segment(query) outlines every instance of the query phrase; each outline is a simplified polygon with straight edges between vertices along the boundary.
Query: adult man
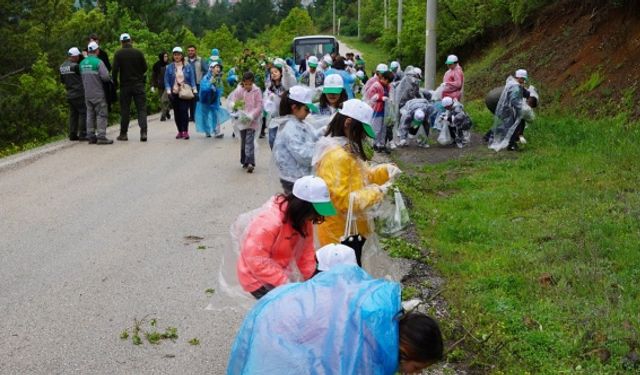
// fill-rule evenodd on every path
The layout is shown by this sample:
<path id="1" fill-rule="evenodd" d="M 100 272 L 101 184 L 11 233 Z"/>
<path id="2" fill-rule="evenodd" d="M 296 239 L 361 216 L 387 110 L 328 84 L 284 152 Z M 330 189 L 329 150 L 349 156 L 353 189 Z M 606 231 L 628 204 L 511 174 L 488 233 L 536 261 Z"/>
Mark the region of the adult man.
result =
<path id="1" fill-rule="evenodd" d="M 85 101 L 87 109 L 87 135 L 90 144 L 112 144 L 113 140 L 106 138 L 106 131 L 108 116 L 107 102 L 104 89 L 103 84 L 111 80 L 109 73 L 104 63 L 98 58 L 99 50 L 99 45 L 95 42 L 90 42 L 87 49 L 88 55 L 80 64 L 80 69 L 85 95 Z"/>
<path id="2" fill-rule="evenodd" d="M 120 109 L 121 113 L 120 134 L 117 138 L 120 142 L 129 140 L 127 135 L 130 118 L 131 99 L 135 100 L 138 122 L 140 129 L 140 142 L 147 142 L 147 121 L 146 104 L 145 81 L 145 74 L 147 70 L 147 64 L 144 55 L 140 50 L 133 48 L 131 38 L 129 34 L 123 33 L 120 38 L 122 48 L 116 52 L 114 57 L 113 74 L 114 81 L 116 88 L 120 87 Z"/>
<path id="3" fill-rule="evenodd" d="M 300 84 L 307 86 L 314 89 L 323 85 L 324 83 L 324 72 L 317 70 L 318 64 L 318 60 L 316 56 L 310 56 L 308 62 L 308 70 L 303 73 L 300 78 Z"/>
<path id="4" fill-rule="evenodd" d="M 456 55 L 449 55 L 445 63 L 448 68 L 447 72 L 444 74 L 442 86 L 443 86 L 442 97 L 448 97 L 460 101 L 463 95 L 464 75 L 462 69 L 458 63 L 458 59 Z"/>
<path id="5" fill-rule="evenodd" d="M 208 66 L 206 70 L 203 67 L 202 57 L 197 56 L 197 48 L 193 45 L 189 45 L 187 48 L 188 63 L 192 65 L 195 73 L 195 78 L 196 84 L 199 90 L 199 85 L 202 78 L 204 74 L 208 71 Z M 197 99 L 197 95 L 193 100 L 192 98 L 189 108 L 189 121 L 194 122 L 195 120 L 195 111 Z"/>
<path id="6" fill-rule="evenodd" d="M 109 60 L 108 54 L 104 50 L 100 49 L 98 54 L 97 56 L 104 64 L 108 72 L 111 72 L 112 68 L 112 67 Z M 94 42 L 99 45 L 100 44 L 98 35 L 94 33 L 89 36 L 89 43 Z"/>
<path id="7" fill-rule="evenodd" d="M 61 81 L 65 86 L 67 94 L 67 100 L 69 108 L 69 140 L 74 141 L 80 140 L 87 141 L 86 132 L 86 107 L 82 80 L 78 63 L 80 59 L 81 52 L 78 48 L 74 47 L 68 50 L 68 60 L 63 63 L 59 68 Z"/>

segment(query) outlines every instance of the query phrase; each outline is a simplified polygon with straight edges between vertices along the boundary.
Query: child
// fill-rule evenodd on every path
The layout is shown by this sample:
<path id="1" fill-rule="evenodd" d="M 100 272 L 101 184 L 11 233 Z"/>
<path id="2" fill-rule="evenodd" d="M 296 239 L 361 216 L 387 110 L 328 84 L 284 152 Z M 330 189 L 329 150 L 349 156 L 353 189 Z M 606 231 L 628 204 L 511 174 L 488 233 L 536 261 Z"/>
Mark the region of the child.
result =
<path id="1" fill-rule="evenodd" d="M 235 111 L 240 110 L 234 114 L 240 123 L 241 153 L 241 161 L 242 167 L 247 169 L 247 173 L 252 173 L 255 167 L 254 142 L 255 133 L 260 125 L 260 117 L 262 113 L 262 94 L 260 90 L 254 83 L 255 78 L 253 73 L 249 71 L 244 73 L 241 84 L 232 93 L 229 98 L 229 106 Z"/>
<path id="2" fill-rule="evenodd" d="M 322 94 L 320 97 L 319 109 L 320 115 L 327 116 L 333 115 L 342 105 L 347 100 L 348 100 L 346 92 L 344 89 L 344 83 L 342 77 L 337 74 L 329 75 L 325 80 Z"/>
<path id="3" fill-rule="evenodd" d="M 371 104 L 374 111 L 373 126 L 376 136 L 374 147 L 374 151 L 381 152 L 389 152 L 386 147 L 387 129 L 384 124 L 385 108 L 385 102 L 389 100 L 389 85 L 393 78 L 393 73 L 390 71 L 386 71 L 379 75 L 378 81 L 372 84 L 371 88 L 369 90 Z"/>
<path id="4" fill-rule="evenodd" d="M 211 137 L 212 133 L 215 133 L 216 138 L 221 138 L 225 135 L 221 131 L 221 124 L 229 119 L 229 114 L 225 109 L 220 107 L 221 103 L 221 98 L 224 92 L 224 90 L 221 78 L 222 66 L 217 62 L 212 62 L 209 67 L 207 74 L 201 79 L 199 99 L 196 108 L 196 130 L 201 133 L 205 133 L 206 137 Z"/>
<path id="5" fill-rule="evenodd" d="M 316 130 L 312 125 L 304 121 L 310 111 L 317 112 L 317 108 L 312 103 L 313 90 L 303 86 L 294 86 L 281 97 L 280 113 L 287 119 L 282 124 L 273 147 L 273 156 L 279 171 L 280 180 L 285 194 L 291 192 L 294 182 L 299 178 L 312 173 L 312 160 L 315 144 L 321 135 L 321 131 Z"/>

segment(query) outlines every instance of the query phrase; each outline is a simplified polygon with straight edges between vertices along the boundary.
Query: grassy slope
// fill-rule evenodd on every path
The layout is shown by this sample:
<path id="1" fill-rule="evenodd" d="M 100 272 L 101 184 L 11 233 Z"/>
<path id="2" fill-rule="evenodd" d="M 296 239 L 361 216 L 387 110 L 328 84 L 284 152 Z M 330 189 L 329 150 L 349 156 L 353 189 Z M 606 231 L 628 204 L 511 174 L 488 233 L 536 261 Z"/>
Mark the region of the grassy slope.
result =
<path id="1" fill-rule="evenodd" d="M 477 338 L 491 336 L 483 345 L 467 338 L 466 353 L 457 349 L 449 359 L 457 359 L 474 354 L 472 361 L 483 370 L 499 370 L 508 373 L 521 373 L 525 369 L 534 373 L 553 373 L 583 369 L 599 372 L 622 372 L 628 364 L 625 358 L 638 342 L 640 300 L 637 286 L 640 280 L 640 197 L 638 193 L 640 145 L 639 124 L 628 124 L 624 118 L 596 120 L 542 116 L 526 133 L 530 142 L 524 151 L 515 155 L 505 152 L 488 156 L 480 156 L 419 168 L 416 176 L 405 180 L 406 190 L 413 198 L 415 206 L 413 215 L 423 237 L 436 254 L 435 264 L 448 281 L 446 296 L 454 307 L 454 316 L 459 322 L 450 322 L 450 339 L 457 340 L 463 336 L 454 327 L 463 326 Z M 492 119 L 480 103 L 471 103 L 468 108 L 481 128 L 489 128 Z"/>

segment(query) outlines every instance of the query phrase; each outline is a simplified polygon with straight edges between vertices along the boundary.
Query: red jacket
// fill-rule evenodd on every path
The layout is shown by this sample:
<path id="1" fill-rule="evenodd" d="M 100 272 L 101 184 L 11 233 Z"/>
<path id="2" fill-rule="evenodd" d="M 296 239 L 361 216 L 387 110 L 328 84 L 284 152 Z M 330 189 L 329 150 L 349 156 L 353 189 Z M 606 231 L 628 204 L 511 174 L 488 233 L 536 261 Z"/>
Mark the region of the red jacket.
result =
<path id="1" fill-rule="evenodd" d="M 383 97 L 388 96 L 388 86 L 383 85 L 378 79 L 370 88 L 369 91 L 369 98 L 371 101 L 370 103 L 375 113 L 379 114 L 384 112 L 385 104 Z M 376 100 L 373 99 L 377 96 Z"/>
<path id="2" fill-rule="evenodd" d="M 459 101 L 461 97 L 464 83 L 464 75 L 461 67 L 458 65 L 453 69 L 448 69 L 444 76 L 443 81 L 445 85 L 444 89 L 442 93 L 442 97 L 450 97 Z"/>
<path id="3" fill-rule="evenodd" d="M 294 261 L 304 280 L 311 278 L 315 272 L 316 264 L 313 240 L 313 230 L 311 222 L 307 222 L 305 228 L 308 235 L 304 238 L 288 223 L 284 222 L 286 203 L 280 207 L 280 200 L 277 196 L 267 202 L 262 209 L 251 221 L 248 228 L 246 237 L 242 240 L 237 266 L 238 279 L 244 290 L 252 292 L 267 284 L 277 286 L 289 283 Z"/>

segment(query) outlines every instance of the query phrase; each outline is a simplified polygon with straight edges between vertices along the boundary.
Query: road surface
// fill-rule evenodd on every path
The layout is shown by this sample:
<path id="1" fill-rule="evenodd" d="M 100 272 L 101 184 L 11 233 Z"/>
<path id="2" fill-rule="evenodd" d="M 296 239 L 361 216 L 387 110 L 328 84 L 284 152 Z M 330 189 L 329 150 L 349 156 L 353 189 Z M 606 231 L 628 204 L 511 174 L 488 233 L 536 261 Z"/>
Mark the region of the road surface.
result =
<path id="1" fill-rule="evenodd" d="M 211 139 L 192 132 L 191 140 L 176 140 L 174 121 L 159 122 L 156 116 L 150 116 L 148 143 L 139 143 L 137 126 L 131 129 L 129 141 L 103 146 L 64 142 L 58 150 L 32 161 L 10 164 L 5 160 L 0 173 L 0 219 L 0 328 L 3 338 L 0 342 L 0 374 L 129 374 L 133 373 L 220 374 L 224 372 L 231 344 L 242 318 L 239 314 L 222 314 L 205 310 L 210 298 L 204 291 L 215 285 L 221 252 L 228 244 L 228 227 L 238 214 L 259 207 L 274 191 L 277 185 L 268 183 L 270 153 L 266 139 L 260 139 L 255 173 L 247 174 L 239 164 L 239 140 L 232 139 L 229 124 L 224 139 Z M 134 346 L 130 340 L 120 340 L 120 333 L 144 317 L 148 318 L 143 328 L 150 331 L 149 319 L 156 318 L 160 331 L 169 326 L 177 327 L 178 339 L 174 342 L 166 340 L 157 345 Z M 199 339 L 200 345 L 195 346 L 188 343 L 191 338 Z M 202 241 L 188 240 L 188 236 L 202 237 Z"/>

